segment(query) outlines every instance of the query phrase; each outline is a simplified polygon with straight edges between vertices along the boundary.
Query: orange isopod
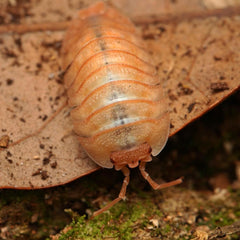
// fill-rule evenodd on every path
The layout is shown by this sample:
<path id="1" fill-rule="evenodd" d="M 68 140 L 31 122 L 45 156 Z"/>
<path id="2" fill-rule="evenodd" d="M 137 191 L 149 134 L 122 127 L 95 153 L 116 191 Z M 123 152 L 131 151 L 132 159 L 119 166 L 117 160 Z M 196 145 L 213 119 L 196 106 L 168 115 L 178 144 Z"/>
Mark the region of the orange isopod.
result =
<path id="1" fill-rule="evenodd" d="M 78 14 L 78 18 L 73 21 L 67 32 L 63 42 L 62 52 L 63 58 L 63 69 L 66 69 L 64 79 L 71 109 L 71 116 L 75 131 L 78 136 L 80 143 L 91 159 L 104 168 L 110 168 L 114 166 L 116 170 L 122 170 L 125 177 L 119 196 L 105 207 L 95 212 L 94 217 L 109 208 L 125 196 L 130 174 L 128 167 L 133 168 L 138 166 L 143 176 L 155 190 L 181 183 L 181 179 L 159 185 L 151 179 L 145 170 L 145 164 L 152 160 L 151 155 L 155 156 L 162 150 L 168 138 L 170 124 L 167 102 L 164 96 L 160 81 L 150 55 L 147 51 L 142 40 L 138 35 L 132 22 L 118 11 L 102 2 L 98 2 L 88 8 L 81 10 Z"/>

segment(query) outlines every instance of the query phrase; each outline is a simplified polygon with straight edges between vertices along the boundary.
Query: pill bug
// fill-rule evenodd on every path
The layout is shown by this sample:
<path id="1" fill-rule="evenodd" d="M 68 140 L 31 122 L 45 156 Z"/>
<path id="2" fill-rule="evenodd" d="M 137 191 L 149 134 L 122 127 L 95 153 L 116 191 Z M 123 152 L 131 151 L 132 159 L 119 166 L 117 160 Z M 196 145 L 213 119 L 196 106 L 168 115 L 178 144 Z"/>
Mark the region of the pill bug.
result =
<path id="1" fill-rule="evenodd" d="M 122 171 L 125 177 L 119 196 L 105 207 L 95 212 L 94 217 L 109 208 L 125 196 L 126 188 L 129 182 L 130 168 L 139 167 L 141 173 L 154 189 L 158 189 L 182 183 L 180 179 L 160 185 L 153 181 L 145 170 L 145 164 L 152 160 L 151 155 L 155 156 L 161 151 L 167 141 L 170 123 L 167 102 L 164 97 L 160 81 L 150 55 L 131 21 L 115 9 L 102 2 L 98 2 L 88 8 L 79 11 L 77 18 L 73 21 L 64 38 L 62 50 L 63 62 L 62 66 L 65 71 L 64 80 L 71 109 L 71 116 L 74 128 L 80 143 L 91 159 L 104 168 L 114 168 Z"/>

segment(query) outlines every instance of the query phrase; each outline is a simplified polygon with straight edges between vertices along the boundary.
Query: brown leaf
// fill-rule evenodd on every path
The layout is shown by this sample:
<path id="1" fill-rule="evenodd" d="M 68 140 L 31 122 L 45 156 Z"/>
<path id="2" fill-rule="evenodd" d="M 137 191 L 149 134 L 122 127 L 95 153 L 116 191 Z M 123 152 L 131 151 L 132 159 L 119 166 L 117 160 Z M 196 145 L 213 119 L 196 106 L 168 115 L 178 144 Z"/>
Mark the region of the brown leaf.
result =
<path id="1" fill-rule="evenodd" d="M 1 56 L 0 60 L 1 72 L 1 76 L 0 101 L 1 105 L 0 112 L 0 139 L 2 135 L 8 135 L 10 139 L 9 146 L 0 152 L 0 184 L 2 188 L 38 188 L 65 183 L 78 177 L 89 173 L 99 168 L 98 166 L 88 159 L 84 152 L 80 150 L 80 147 L 76 138 L 72 131 L 72 126 L 69 117 L 69 110 L 66 106 L 66 98 L 65 91 L 59 76 L 59 42 L 61 41 L 63 33 L 32 33 L 19 36 L 22 50 L 19 50 L 13 36 L 9 35 L 2 35 L 1 37 L 4 43 L 0 47 Z M 16 53 L 16 57 L 10 57 L 5 55 L 4 49 L 10 49 Z"/>
<path id="2" fill-rule="evenodd" d="M 100 168 L 89 159 L 80 147 L 76 137 L 72 131 L 72 126 L 69 116 L 69 110 L 66 106 L 66 97 L 61 77 L 59 50 L 64 32 L 60 31 L 53 32 L 34 32 L 21 35 L 15 34 L 0 34 L 0 69 L 1 73 L 0 86 L 0 139 L 7 135 L 10 140 L 7 148 L 0 148 L 0 188 L 37 188 L 48 187 L 66 183 Z M 139 30 L 147 43 L 155 61 L 159 75 L 162 80 L 169 103 L 171 115 L 171 136 L 189 123 L 203 114 L 239 88 L 240 38 L 238 31 L 240 24 L 239 18 L 228 16 L 229 12 L 222 9 L 220 16 L 211 5 L 211 10 L 205 10 L 206 4 L 199 0 L 192 1 L 186 13 L 186 0 L 176 1 L 162 1 L 150 0 L 146 9 L 146 1 L 139 1 L 139 7 L 131 1 L 111 1 L 138 22 Z M 93 1 L 85 1 L 80 6 L 76 0 L 70 4 L 65 0 L 59 0 L 58 5 L 52 4 L 45 0 L 37 4 L 28 5 L 26 16 L 16 15 L 17 11 L 21 9 L 21 5 L 16 7 L 15 11 L 0 10 L 0 16 L 4 16 L 3 24 L 14 23 L 6 20 L 14 13 L 21 24 L 51 21 L 65 21 L 69 19 L 82 7 Z M 169 17 L 165 24 L 159 20 L 164 15 Z M 146 23 L 139 21 L 141 15 L 145 16 Z M 156 17 L 148 19 L 150 15 L 154 15 Z M 220 17 L 210 17 L 215 14 Z M 45 14 L 46 9 L 50 10 Z"/>

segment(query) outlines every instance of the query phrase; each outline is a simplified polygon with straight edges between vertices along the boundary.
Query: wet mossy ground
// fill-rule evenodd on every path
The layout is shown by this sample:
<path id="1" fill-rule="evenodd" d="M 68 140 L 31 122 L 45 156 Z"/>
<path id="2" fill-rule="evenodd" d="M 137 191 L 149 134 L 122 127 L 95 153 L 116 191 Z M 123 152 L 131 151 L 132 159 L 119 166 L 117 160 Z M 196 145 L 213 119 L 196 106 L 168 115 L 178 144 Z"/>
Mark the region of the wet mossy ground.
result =
<path id="1" fill-rule="evenodd" d="M 153 179 L 159 182 L 172 180 L 184 175 L 184 181 L 181 185 L 160 191 L 154 191 L 142 178 L 138 170 L 133 169 L 129 186 L 127 190 L 127 199 L 117 204 L 111 209 L 93 220 L 89 220 L 90 215 L 118 195 L 123 179 L 122 173 L 111 170 L 101 170 L 97 172 L 66 185 L 49 189 L 29 191 L 13 190 L 0 190 L 0 239 L 118 239 L 199 239 L 196 234 L 197 230 L 206 232 L 218 227 L 230 225 L 240 220 L 240 195 L 238 175 L 236 171 L 240 158 L 240 93 L 238 92 L 203 117 L 188 126 L 176 135 L 169 139 L 167 146 L 159 156 L 147 165 L 147 169 Z M 235 233 L 220 239 L 240 239 L 240 233 Z"/>
<path id="2" fill-rule="evenodd" d="M 200 226 L 205 226 L 209 230 L 217 227 L 231 224 L 239 218 L 238 213 L 240 209 L 239 201 L 237 201 L 237 196 L 240 192 L 231 193 L 227 193 L 222 200 L 207 200 L 206 196 L 196 192 L 187 190 L 177 189 L 178 190 L 165 191 L 164 193 L 152 195 L 151 192 L 146 198 L 140 197 L 120 203 L 107 212 L 92 220 L 86 220 L 84 216 L 75 216 L 72 222 L 61 234 L 54 237 L 53 239 L 65 240 L 66 239 L 155 239 L 193 239 L 195 230 Z M 232 236 L 227 239 L 239 239 L 239 235 Z M 225 201 L 229 201 L 226 206 Z"/>

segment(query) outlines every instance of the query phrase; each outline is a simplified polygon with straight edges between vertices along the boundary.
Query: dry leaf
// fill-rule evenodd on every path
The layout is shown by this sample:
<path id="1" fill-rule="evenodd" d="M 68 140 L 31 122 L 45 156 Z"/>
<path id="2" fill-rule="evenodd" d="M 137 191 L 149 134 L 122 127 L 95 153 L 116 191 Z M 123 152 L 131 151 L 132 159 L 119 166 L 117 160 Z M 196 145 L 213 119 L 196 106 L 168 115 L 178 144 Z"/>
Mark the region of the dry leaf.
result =
<path id="1" fill-rule="evenodd" d="M 0 69 L 1 73 L 0 84 L 0 139 L 6 135 L 10 140 L 7 148 L 0 148 L 0 188 L 39 188 L 53 186 L 66 183 L 98 169 L 97 165 L 91 161 L 81 149 L 73 132 L 66 101 L 65 91 L 62 83 L 59 51 L 64 31 L 44 31 L 21 34 L 0 34 Z M 134 1 L 110 1 L 120 8 L 137 22 L 141 33 L 147 43 L 155 61 L 159 75 L 162 80 L 169 103 L 171 115 L 171 136 L 189 123 L 203 114 L 239 88 L 240 40 L 239 30 L 240 26 L 240 17 L 229 16 L 229 11 L 222 10 L 219 17 L 209 17 L 216 12 L 205 9 L 206 4 L 199 0 L 192 1 L 186 12 L 186 0 L 176 1 L 160 1 L 152 0 L 147 2 L 148 6 L 146 11 L 146 1 L 140 1 L 137 10 Z M 29 3 L 21 5 L 11 6 L 7 5 L 0 12 L 4 24 L 19 23 L 23 24 L 34 23 L 65 21 L 74 16 L 78 9 L 94 1 L 85 1 L 80 4 L 76 1 L 59 0 L 58 4 L 44 0 L 37 4 Z M 162 15 L 171 15 L 166 22 L 160 21 Z M 151 15 L 156 15 L 152 18 L 147 17 Z"/>

